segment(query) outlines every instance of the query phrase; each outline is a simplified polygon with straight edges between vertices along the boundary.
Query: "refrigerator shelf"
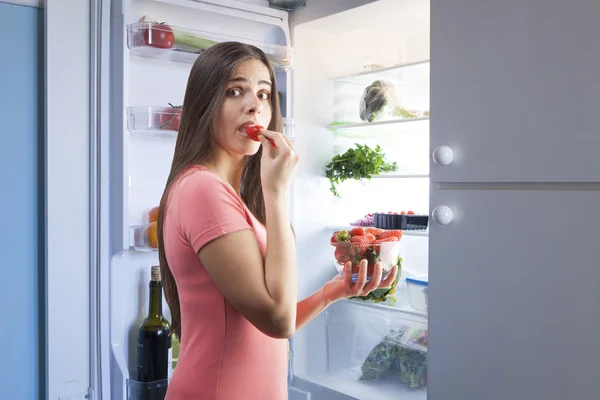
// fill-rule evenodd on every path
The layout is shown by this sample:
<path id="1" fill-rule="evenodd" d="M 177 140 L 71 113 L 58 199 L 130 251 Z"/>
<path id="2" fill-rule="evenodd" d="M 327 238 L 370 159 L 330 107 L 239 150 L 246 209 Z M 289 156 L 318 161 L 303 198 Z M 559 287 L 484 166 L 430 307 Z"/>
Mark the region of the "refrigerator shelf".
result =
<path id="1" fill-rule="evenodd" d="M 291 47 L 271 44 L 228 35 L 208 32 L 163 24 L 147 22 L 140 22 L 127 25 L 127 43 L 131 55 L 188 63 L 193 63 L 199 54 L 213 45 L 224 41 L 237 41 L 256 46 L 263 50 L 274 68 L 287 70 L 292 67 L 293 51 Z M 170 42 L 164 40 L 165 35 L 170 35 L 172 31 L 174 39 Z"/>
<path id="2" fill-rule="evenodd" d="M 388 307 L 353 301 L 341 301 L 333 304 L 326 311 L 327 363 L 327 374 L 315 377 L 308 377 L 311 381 L 359 399 L 379 399 L 383 400 L 402 399 L 426 399 L 428 330 L 427 319 L 414 313 L 400 310 L 390 312 Z"/>
<path id="3" fill-rule="evenodd" d="M 424 312 L 415 309 L 411 307 L 406 298 L 404 298 L 406 291 L 402 289 L 398 289 L 396 297 L 399 299 L 394 303 L 384 302 L 376 303 L 372 301 L 366 301 L 350 299 L 341 300 L 344 303 L 348 303 L 348 307 L 355 308 L 357 307 L 378 310 L 375 312 L 380 312 L 386 315 L 390 314 L 398 318 L 401 318 L 417 325 L 426 327 L 428 323 L 428 314 Z M 407 285 L 404 281 L 400 280 L 397 285 Z"/>
<path id="4" fill-rule="evenodd" d="M 176 107 L 166 106 L 168 107 L 152 106 L 134 106 L 126 108 L 127 118 L 127 129 L 131 132 L 142 132 L 158 134 L 171 135 L 175 136 L 178 130 L 181 117 L 181 109 Z"/>
<path id="5" fill-rule="evenodd" d="M 424 60 L 420 61 L 407 63 L 402 63 L 380 68 L 374 68 L 357 73 L 332 78 L 329 80 L 336 82 L 340 82 L 361 85 L 368 85 L 377 80 L 384 80 L 396 83 L 411 83 L 429 81 L 430 60 Z"/>
<path id="6" fill-rule="evenodd" d="M 336 123 L 328 125 L 327 128 L 336 136 L 344 137 L 352 139 L 365 139 L 384 138 L 391 135 L 418 134 L 429 136 L 429 117 L 421 117 L 419 118 L 386 120 L 382 121 L 354 123 Z"/>
<path id="7" fill-rule="evenodd" d="M 353 399 L 366 400 L 427 400 L 427 392 L 426 388 L 416 389 L 411 389 L 404 386 L 399 382 L 397 377 L 383 380 L 359 381 L 352 379 L 351 374 L 346 373 L 334 374 L 336 375 L 326 374 L 311 376 L 301 374 L 297 375 L 298 378 L 311 383 L 343 394 L 349 396 Z"/>
<path id="8" fill-rule="evenodd" d="M 152 223 L 144 225 L 135 225 L 130 227 L 130 246 L 136 250 L 141 251 L 158 251 L 158 247 L 157 232 L 156 223 Z"/>

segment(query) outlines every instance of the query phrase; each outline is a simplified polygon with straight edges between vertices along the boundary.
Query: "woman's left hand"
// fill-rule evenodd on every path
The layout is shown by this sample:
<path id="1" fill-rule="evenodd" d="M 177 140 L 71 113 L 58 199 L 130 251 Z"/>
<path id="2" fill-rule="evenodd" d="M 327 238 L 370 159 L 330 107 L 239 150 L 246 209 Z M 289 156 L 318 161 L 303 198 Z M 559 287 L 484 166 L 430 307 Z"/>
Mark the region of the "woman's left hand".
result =
<path id="1" fill-rule="evenodd" d="M 372 291 L 379 288 L 389 288 L 396 278 L 398 270 L 397 266 L 394 266 L 386 278 L 382 281 L 382 265 L 379 261 L 375 264 L 374 271 L 371 280 L 367 283 L 367 272 L 368 262 L 364 258 L 360 263 L 358 275 L 356 283 L 352 281 L 352 264 L 350 261 L 345 264 L 343 277 L 339 274 L 333 279 L 325 284 L 323 288 L 324 293 L 327 299 L 331 302 L 356 296 L 366 296 Z"/>

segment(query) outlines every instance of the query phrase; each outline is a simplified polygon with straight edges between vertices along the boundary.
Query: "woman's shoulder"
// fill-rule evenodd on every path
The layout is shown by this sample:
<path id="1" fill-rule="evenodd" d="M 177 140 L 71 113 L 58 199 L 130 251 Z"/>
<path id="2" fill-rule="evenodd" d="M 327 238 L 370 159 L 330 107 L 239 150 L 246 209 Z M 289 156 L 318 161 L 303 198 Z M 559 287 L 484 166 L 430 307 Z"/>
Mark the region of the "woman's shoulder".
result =
<path id="1" fill-rule="evenodd" d="M 209 195 L 215 191 L 226 191 L 235 195 L 235 192 L 231 186 L 225 182 L 216 174 L 202 166 L 194 166 L 187 169 L 181 176 L 174 185 L 176 188 L 175 192 L 182 194 L 193 192 L 196 195 Z"/>

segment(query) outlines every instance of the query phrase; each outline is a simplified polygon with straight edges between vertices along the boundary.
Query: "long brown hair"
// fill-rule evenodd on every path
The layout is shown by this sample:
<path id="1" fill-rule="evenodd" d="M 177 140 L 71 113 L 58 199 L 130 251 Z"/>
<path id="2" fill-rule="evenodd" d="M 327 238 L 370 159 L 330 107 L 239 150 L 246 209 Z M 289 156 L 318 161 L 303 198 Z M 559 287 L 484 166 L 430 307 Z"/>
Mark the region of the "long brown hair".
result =
<path id="1" fill-rule="evenodd" d="M 282 132 L 282 122 L 275 76 L 272 68 L 264 52 L 255 46 L 234 42 L 223 42 L 210 47 L 197 58 L 193 65 L 189 76 L 185 93 L 181 119 L 171 168 L 159 206 L 158 230 L 159 262 L 165 297 L 171 313 L 171 329 L 181 339 L 181 312 L 177 286 L 168 264 L 165 252 L 163 233 L 165 209 L 171 187 L 188 167 L 209 161 L 214 157 L 216 143 L 214 139 L 215 123 L 225 98 L 226 86 L 236 68 L 244 61 L 254 59 L 261 61 L 269 69 L 272 85 L 270 100 L 272 111 L 272 119 L 267 129 Z M 260 176 L 260 162 L 262 151 L 262 146 L 255 155 L 246 157 L 243 169 L 241 183 L 241 197 L 251 212 L 261 223 L 265 224 L 265 208 Z"/>

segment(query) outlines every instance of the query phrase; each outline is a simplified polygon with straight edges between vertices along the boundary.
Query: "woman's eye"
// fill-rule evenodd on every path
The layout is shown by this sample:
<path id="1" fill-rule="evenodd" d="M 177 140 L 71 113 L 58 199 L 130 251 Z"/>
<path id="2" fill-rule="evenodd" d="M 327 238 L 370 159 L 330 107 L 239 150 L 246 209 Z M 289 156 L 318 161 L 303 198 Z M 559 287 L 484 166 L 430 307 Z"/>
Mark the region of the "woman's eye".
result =
<path id="1" fill-rule="evenodd" d="M 227 95 L 231 97 L 235 97 L 241 95 L 241 91 L 238 89 L 232 88 L 234 89 L 230 89 L 227 91 Z"/>
<path id="2" fill-rule="evenodd" d="M 268 100 L 269 98 L 269 93 L 264 92 L 260 92 L 262 93 L 259 93 L 258 97 L 262 100 Z"/>

